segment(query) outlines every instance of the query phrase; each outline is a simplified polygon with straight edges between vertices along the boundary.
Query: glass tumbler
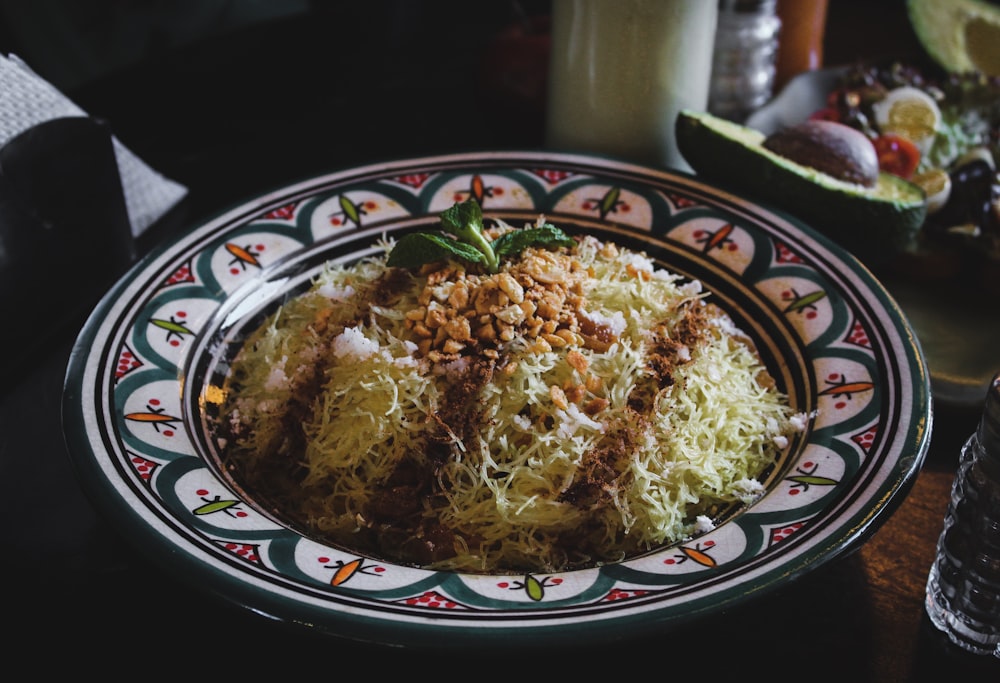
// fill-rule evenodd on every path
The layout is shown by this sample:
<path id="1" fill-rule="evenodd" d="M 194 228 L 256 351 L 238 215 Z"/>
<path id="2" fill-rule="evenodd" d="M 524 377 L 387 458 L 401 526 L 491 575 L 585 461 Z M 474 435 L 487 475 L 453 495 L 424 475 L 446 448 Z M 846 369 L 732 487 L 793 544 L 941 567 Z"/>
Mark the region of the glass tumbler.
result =
<path id="1" fill-rule="evenodd" d="M 704 111 L 707 107 L 718 6 L 714 0 L 553 0 L 550 66 L 547 97 L 546 144 L 549 148 L 607 154 L 646 164 L 690 170 L 677 148 L 674 131 L 677 114 L 683 107 Z"/>

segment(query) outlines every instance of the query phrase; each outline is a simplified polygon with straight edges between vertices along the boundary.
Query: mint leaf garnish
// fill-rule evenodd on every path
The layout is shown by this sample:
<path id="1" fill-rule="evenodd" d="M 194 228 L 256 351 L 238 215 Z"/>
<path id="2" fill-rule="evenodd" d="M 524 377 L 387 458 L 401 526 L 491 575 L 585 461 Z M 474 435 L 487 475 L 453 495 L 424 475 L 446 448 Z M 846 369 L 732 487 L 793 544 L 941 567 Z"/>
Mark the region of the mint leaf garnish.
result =
<path id="1" fill-rule="evenodd" d="M 539 227 L 523 229 L 502 234 L 492 242 L 492 248 L 498 257 L 510 255 L 515 255 L 532 246 L 551 248 L 563 246 L 570 247 L 575 245 L 575 241 L 560 229 L 549 223 L 546 223 Z"/>
<path id="2" fill-rule="evenodd" d="M 405 235 L 398 241 L 389 255 L 387 265 L 412 268 L 447 259 L 457 259 L 484 266 L 490 274 L 498 273 L 500 257 L 516 255 L 531 246 L 550 248 L 575 245 L 575 241 L 558 228 L 549 223 L 506 233 L 491 242 L 485 237 L 482 209 L 476 200 L 470 198 L 443 211 L 440 217 L 442 230 L 455 236 L 451 237 L 439 234 L 422 232 Z"/>
<path id="3" fill-rule="evenodd" d="M 479 249 L 485 257 L 486 266 L 490 273 L 496 273 L 498 269 L 498 260 L 490 244 L 486 239 L 483 233 L 483 218 L 481 206 L 476 200 L 470 198 L 464 202 L 458 203 L 441 213 L 441 222 L 444 229 L 455 235 L 461 240 Z"/>
<path id="4" fill-rule="evenodd" d="M 486 258 L 477 248 L 453 238 L 429 233 L 411 233 L 400 238 L 389 255 L 387 265 L 407 268 L 416 268 L 428 263 L 455 258 L 479 264 L 486 264 Z"/>

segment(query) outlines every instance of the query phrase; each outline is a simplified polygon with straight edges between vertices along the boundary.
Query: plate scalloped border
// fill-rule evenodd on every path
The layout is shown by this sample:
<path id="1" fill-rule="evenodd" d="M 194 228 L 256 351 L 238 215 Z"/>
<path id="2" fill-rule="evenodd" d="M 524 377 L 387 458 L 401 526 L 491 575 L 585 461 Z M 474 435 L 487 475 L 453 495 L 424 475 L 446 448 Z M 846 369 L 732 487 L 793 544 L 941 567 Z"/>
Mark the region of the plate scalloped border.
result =
<path id="1" fill-rule="evenodd" d="M 320 633 L 403 646 L 478 646 L 499 635 L 522 646 L 614 640 L 665 630 L 757 597 L 857 546 L 893 511 L 912 484 L 929 446 L 932 417 L 930 382 L 920 345 L 894 300 L 862 265 L 830 241 L 784 214 L 711 187 L 684 172 L 653 169 L 603 157 L 534 151 L 464 153 L 406 159 L 341 170 L 283 187 L 220 214 L 146 256 L 103 298 L 80 333 L 67 367 L 63 411 L 67 444 L 85 490 L 104 515 L 155 562 L 176 571 L 179 578 L 258 614 Z M 473 575 L 400 566 L 315 542 L 287 528 L 245 498 L 218 470 L 210 416 L 226 368 L 227 348 L 247 320 L 303 287 L 326 259 L 357 259 L 379 238 L 424 225 L 453 203 L 470 196 L 480 199 L 485 214 L 528 223 L 541 213 L 568 231 L 588 231 L 644 250 L 662 267 L 704 281 L 717 300 L 758 343 L 767 364 L 798 410 L 813 417 L 769 477 L 761 500 L 702 535 L 617 564 L 553 574 Z"/>

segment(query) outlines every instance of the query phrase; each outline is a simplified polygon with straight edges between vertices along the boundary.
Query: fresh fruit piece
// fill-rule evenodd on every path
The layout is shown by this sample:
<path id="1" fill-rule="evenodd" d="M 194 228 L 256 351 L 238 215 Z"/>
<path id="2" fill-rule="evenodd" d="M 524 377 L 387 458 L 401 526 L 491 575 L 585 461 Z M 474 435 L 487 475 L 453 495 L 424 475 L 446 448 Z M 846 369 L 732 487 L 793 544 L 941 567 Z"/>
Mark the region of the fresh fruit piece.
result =
<path id="1" fill-rule="evenodd" d="M 912 141 L 924 155 L 929 151 L 942 120 L 941 112 L 936 102 L 926 91 L 910 86 L 902 86 L 889 91 L 884 98 L 876 102 L 872 106 L 877 127 L 882 133 L 898 135 Z"/>
<path id="2" fill-rule="evenodd" d="M 910 22 L 918 39 L 931 58 L 947 71 L 958 73 L 977 71 L 987 75 L 1000 75 L 1000 7 L 982 0 L 907 0 L 907 8 Z"/>
<path id="3" fill-rule="evenodd" d="M 892 134 L 885 134 L 874 139 L 873 145 L 877 155 L 880 170 L 893 174 L 905 179 L 910 179 L 919 165 L 922 154 L 916 145 L 907 138 Z"/>
<path id="4" fill-rule="evenodd" d="M 792 214 L 852 252 L 871 267 L 884 262 L 899 250 L 912 244 L 925 219 L 927 207 L 923 190 L 915 184 L 888 173 L 879 173 L 876 185 L 871 188 L 842 181 L 815 169 L 795 162 L 764 148 L 765 135 L 758 131 L 704 112 L 681 110 L 675 123 L 679 151 L 695 171 L 708 180 Z"/>
<path id="5" fill-rule="evenodd" d="M 785 158 L 815 169 L 846 182 L 872 187 L 877 184 L 879 169 L 879 159 L 871 140 L 860 131 L 838 122 L 821 120 L 810 120 L 800 124 L 779 130 L 763 140 L 763 147 Z"/>

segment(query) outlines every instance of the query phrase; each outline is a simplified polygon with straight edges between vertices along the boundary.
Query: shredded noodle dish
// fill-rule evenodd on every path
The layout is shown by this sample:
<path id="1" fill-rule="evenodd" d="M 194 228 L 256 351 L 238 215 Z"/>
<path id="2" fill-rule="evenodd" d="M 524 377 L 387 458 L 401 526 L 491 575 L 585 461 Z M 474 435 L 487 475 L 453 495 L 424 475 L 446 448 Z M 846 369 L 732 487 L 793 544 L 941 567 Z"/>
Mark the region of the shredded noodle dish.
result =
<path id="1" fill-rule="evenodd" d="M 234 360 L 227 384 L 222 461 L 231 478 L 272 514 L 314 539 L 396 563 L 479 573 L 564 570 L 618 561 L 711 529 L 722 512 L 751 504 L 763 494 L 762 475 L 804 425 L 773 381 L 750 340 L 695 282 L 661 269 L 645 255 L 590 236 L 562 237 L 557 244 L 529 245 L 488 268 L 460 257 L 442 258 L 411 267 L 391 266 L 394 241 L 382 241 L 386 253 L 348 265 L 327 264 L 307 292 L 291 299 L 254 331 Z M 495 218 L 481 232 L 488 243 L 521 230 Z M 526 232 L 549 226 L 542 217 Z"/>

